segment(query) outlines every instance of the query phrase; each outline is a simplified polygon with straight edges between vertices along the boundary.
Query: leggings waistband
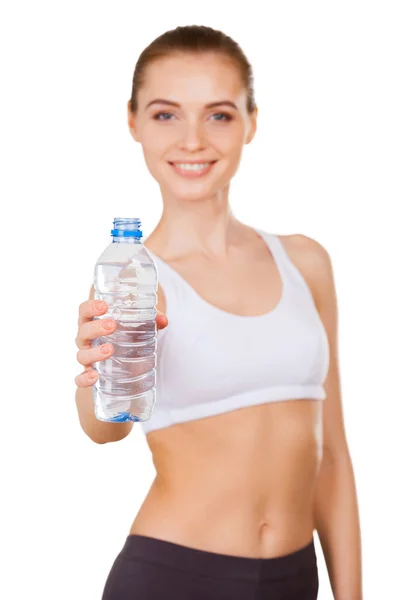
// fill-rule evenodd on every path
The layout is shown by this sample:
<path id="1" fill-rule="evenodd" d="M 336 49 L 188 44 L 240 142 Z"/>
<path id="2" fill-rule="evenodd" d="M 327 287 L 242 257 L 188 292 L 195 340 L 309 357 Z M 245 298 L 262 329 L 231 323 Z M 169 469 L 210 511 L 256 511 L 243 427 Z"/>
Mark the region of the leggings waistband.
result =
<path id="1" fill-rule="evenodd" d="M 222 578 L 255 581 L 270 580 L 295 576 L 307 570 L 316 568 L 316 556 L 313 537 L 309 544 L 297 550 L 286 555 L 268 558 L 256 558 L 215 553 L 186 546 L 160 539 L 130 533 L 119 555 L 126 559 L 133 559 L 145 562 L 168 566 L 175 569 L 202 575 Z"/>

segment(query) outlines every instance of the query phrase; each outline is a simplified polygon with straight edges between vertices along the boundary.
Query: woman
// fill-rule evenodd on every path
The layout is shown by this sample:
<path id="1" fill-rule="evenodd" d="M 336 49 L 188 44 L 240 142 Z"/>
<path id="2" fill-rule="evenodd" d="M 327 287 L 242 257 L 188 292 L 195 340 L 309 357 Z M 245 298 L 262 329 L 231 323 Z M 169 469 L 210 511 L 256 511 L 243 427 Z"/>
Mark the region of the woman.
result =
<path id="1" fill-rule="evenodd" d="M 148 169 L 159 183 L 164 205 L 161 221 L 145 242 L 159 269 L 158 312 L 157 401 L 151 419 L 142 423 L 156 469 L 156 477 L 108 577 L 102 600 L 149 599 L 195 600 L 200 599 L 310 599 L 317 598 L 318 578 L 312 531 L 318 532 L 336 600 L 362 599 L 359 520 L 354 480 L 343 424 L 337 354 L 337 310 L 332 268 L 328 253 L 318 242 L 303 235 L 280 236 L 247 226 L 233 217 L 228 200 L 230 182 L 238 167 L 244 144 L 250 143 L 256 131 L 257 110 L 253 96 L 251 67 L 240 48 L 231 38 L 212 28 L 192 26 L 171 30 L 155 40 L 140 56 L 134 74 L 132 96 L 128 104 L 128 121 L 132 137 L 141 144 Z M 86 370 L 76 378 L 78 389 L 76 400 L 83 429 L 96 442 L 116 441 L 128 435 L 134 423 L 103 423 L 94 418 L 91 389 L 97 375 L 91 364 L 112 355 L 90 347 L 92 338 L 105 334 L 100 321 L 91 319 L 107 311 L 96 309 L 92 288 L 89 300 L 81 304 L 77 340 L 79 361 Z"/>

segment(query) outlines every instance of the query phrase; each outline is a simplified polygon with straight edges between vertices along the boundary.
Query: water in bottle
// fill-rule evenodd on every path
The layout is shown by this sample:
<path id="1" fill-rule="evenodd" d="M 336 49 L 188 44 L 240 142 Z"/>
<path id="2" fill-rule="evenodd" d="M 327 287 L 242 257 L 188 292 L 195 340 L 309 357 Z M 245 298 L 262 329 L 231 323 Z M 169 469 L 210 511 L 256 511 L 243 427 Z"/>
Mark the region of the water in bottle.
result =
<path id="1" fill-rule="evenodd" d="M 156 313 L 158 277 L 156 266 L 142 242 L 141 222 L 139 218 L 115 218 L 113 228 L 111 232 L 112 240 L 98 259 L 95 266 L 93 282 L 95 291 L 95 298 L 105 301 L 108 306 L 107 313 L 94 318 L 99 319 L 113 318 L 118 326 L 112 334 L 99 337 L 92 341 L 93 347 L 109 342 L 113 344 L 114 352 L 109 358 L 92 364 L 98 372 L 98 378 L 93 388 L 95 415 L 99 420 L 109 422 L 142 421 L 148 420 L 151 416 L 156 398 Z"/>

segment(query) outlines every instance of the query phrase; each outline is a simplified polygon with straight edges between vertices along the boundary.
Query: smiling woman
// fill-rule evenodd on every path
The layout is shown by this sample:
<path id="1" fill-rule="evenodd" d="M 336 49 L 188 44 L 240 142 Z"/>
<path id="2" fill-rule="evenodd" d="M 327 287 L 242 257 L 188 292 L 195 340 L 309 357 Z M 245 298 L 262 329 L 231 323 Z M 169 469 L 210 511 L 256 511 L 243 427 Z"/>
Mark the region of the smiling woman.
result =
<path id="1" fill-rule="evenodd" d="M 318 592 L 318 574 L 313 532 L 317 523 L 333 586 L 340 598 L 361 600 L 357 510 L 353 476 L 343 428 L 336 346 L 335 292 L 329 256 L 321 245 L 303 235 L 282 236 L 247 226 L 233 216 L 229 202 L 229 188 L 245 147 L 255 136 L 257 119 L 251 67 L 240 46 L 224 33 L 199 25 L 170 30 L 152 42 L 140 55 L 134 72 L 132 94 L 127 106 L 129 127 L 134 140 L 141 144 L 147 167 L 160 187 L 164 209 L 159 224 L 145 242 L 159 272 L 158 310 L 167 315 L 168 325 L 159 332 L 157 354 L 157 400 L 150 420 L 141 423 L 157 470 L 155 478 L 106 581 L 103 600 L 148 599 L 315 600 Z M 115 431 L 108 430 L 109 441 L 115 441 Z"/>

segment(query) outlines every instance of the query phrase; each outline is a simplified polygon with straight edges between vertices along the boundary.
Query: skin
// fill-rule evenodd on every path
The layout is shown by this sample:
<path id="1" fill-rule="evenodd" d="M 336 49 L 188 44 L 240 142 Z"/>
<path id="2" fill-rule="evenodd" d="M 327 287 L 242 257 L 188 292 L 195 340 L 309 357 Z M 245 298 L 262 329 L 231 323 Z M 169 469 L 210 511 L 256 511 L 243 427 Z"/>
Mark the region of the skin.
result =
<path id="1" fill-rule="evenodd" d="M 297 399 L 249 407 L 152 431 L 146 436 L 156 471 L 156 477 L 129 531 L 209 551 L 233 555 L 262 558 L 281 556 L 299 549 L 311 542 L 316 523 L 323 532 L 323 547 L 332 557 L 338 552 L 328 531 L 325 496 L 336 493 L 329 474 L 348 457 L 342 414 L 336 340 L 336 298 L 330 259 L 325 249 L 317 242 L 303 235 L 279 236 L 288 254 L 308 283 L 330 342 L 330 367 L 324 386 L 328 395 L 325 400 Z M 282 284 L 275 262 L 265 243 L 252 228 L 238 221 L 231 212 L 228 195 L 231 180 L 238 168 L 244 146 L 252 141 L 256 131 L 257 110 L 250 116 L 246 108 L 246 95 L 236 67 L 225 59 L 215 56 L 177 56 L 160 59 L 147 68 L 145 85 L 138 93 L 138 112 L 133 115 L 128 102 L 128 123 L 133 139 L 141 144 L 148 169 L 159 184 L 163 202 L 163 213 L 158 225 L 146 241 L 146 246 L 176 270 L 204 300 L 225 311 L 238 315 L 253 316 L 270 312 L 280 299 Z M 191 180 L 180 177 L 167 162 L 206 159 L 218 160 L 211 172 L 203 178 Z M 339 558 L 332 558 L 329 568 L 335 579 L 334 585 L 346 594 L 350 585 L 359 585 L 356 576 L 346 585 Z M 166 314 L 157 324 L 166 326 L 167 305 L 163 290 L 158 286 L 158 311 Z M 222 100 L 234 102 L 238 109 L 225 106 L 206 110 L 205 104 Z M 159 104 L 146 108 L 147 104 L 157 98 L 178 102 L 180 107 Z M 358 554 L 354 559 L 346 556 L 353 574 L 359 570 Z M 343 485 L 353 501 L 352 480 Z M 90 311 L 87 303 L 85 328 L 88 336 Z M 358 530 L 355 526 L 351 531 L 354 545 L 358 542 Z M 233 117 L 230 121 L 221 117 L 221 113 Z M 250 262 L 251 270 L 242 268 Z M 164 112 L 160 120 L 153 117 Z M 354 507 L 351 523 L 356 516 Z"/>

